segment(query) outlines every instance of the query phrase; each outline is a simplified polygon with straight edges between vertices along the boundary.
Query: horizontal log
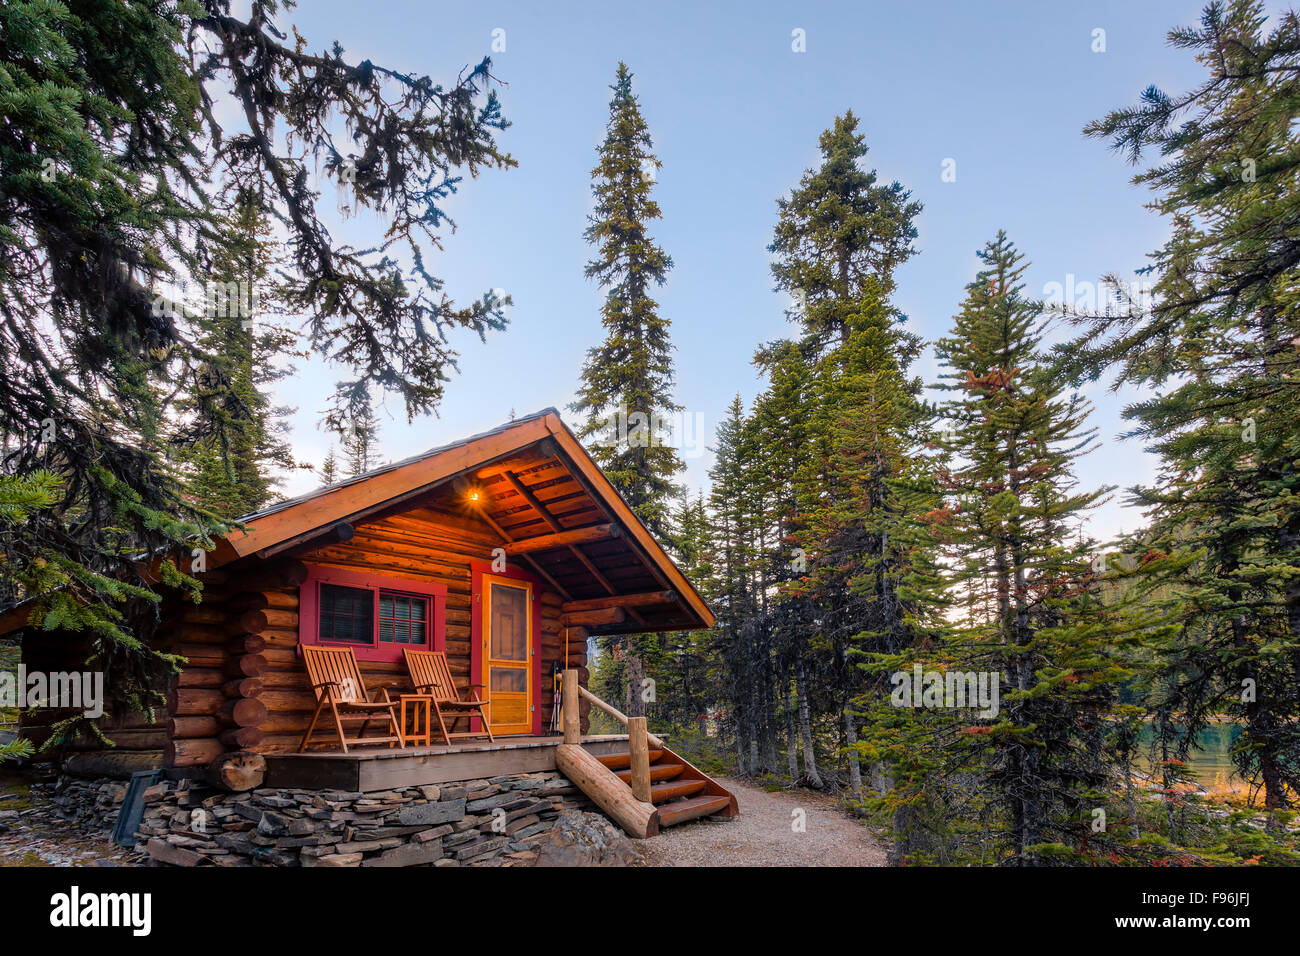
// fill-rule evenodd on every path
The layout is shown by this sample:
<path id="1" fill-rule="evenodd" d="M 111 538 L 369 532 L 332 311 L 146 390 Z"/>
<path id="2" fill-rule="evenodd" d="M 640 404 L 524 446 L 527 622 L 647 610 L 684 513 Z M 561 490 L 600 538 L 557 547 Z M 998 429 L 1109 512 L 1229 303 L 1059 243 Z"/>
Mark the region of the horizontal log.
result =
<path id="1" fill-rule="evenodd" d="M 263 722 L 257 727 L 269 739 L 277 735 L 296 733 L 300 735 L 305 731 L 311 719 L 312 711 L 271 711 Z"/>
<path id="2" fill-rule="evenodd" d="M 185 658 L 188 666 L 207 667 L 222 666 L 227 656 L 224 646 L 216 645 L 181 643 L 171 648 L 171 652 L 181 656 Z"/>
<path id="3" fill-rule="evenodd" d="M 600 610 L 611 607 L 641 607 L 675 602 L 677 596 L 675 592 L 670 590 L 618 595 L 566 602 L 561 605 L 562 613 L 570 615 L 580 612 Z"/>
<path id="4" fill-rule="evenodd" d="M 626 618 L 626 613 L 622 607 L 612 607 L 603 609 L 577 612 L 570 614 L 564 614 L 561 618 L 561 625 L 565 627 L 585 626 L 589 627 L 622 624 Z"/>
<path id="5" fill-rule="evenodd" d="M 219 740 L 211 738 L 172 740 L 164 749 L 165 766 L 176 767 L 205 766 L 225 752 L 225 747 Z"/>
<path id="6" fill-rule="evenodd" d="M 226 701 L 221 705 L 217 712 L 218 717 L 225 726 L 255 727 L 261 724 L 267 717 L 268 708 L 259 698 L 239 698 Z"/>
<path id="7" fill-rule="evenodd" d="M 168 629 L 167 633 L 169 637 L 178 643 L 211 644 L 216 645 L 225 644 L 229 639 L 226 628 L 209 625 L 191 624 L 181 624 Z"/>
<path id="8" fill-rule="evenodd" d="M 102 731 L 105 737 L 113 742 L 117 750 L 143 751 L 154 750 L 163 747 L 169 735 L 164 727 L 154 728 L 118 729 L 106 729 Z M 84 745 L 88 749 L 102 749 L 104 745 L 97 740 L 87 740 Z M 84 746 L 77 743 L 77 747 Z"/>
<path id="9" fill-rule="evenodd" d="M 277 734 L 267 734 L 258 749 L 265 753 L 293 753 L 298 751 L 300 745 L 310 717 L 308 717 L 296 731 Z M 313 734 L 313 745 L 308 752 L 320 752 L 327 749 L 329 738 L 322 734 Z M 333 746 L 337 749 L 337 737 Z"/>
<path id="10" fill-rule="evenodd" d="M 270 628 L 291 629 L 296 629 L 298 625 L 298 615 L 296 610 L 287 610 L 271 608 L 249 610 L 240 615 L 237 620 L 238 627 L 245 633 L 258 634 Z"/>
<path id="11" fill-rule="evenodd" d="M 200 625 L 211 624 L 221 625 L 225 623 L 227 613 L 223 607 L 206 602 L 200 605 L 189 605 L 179 612 L 179 620 L 187 624 L 196 624 Z"/>
<path id="12" fill-rule="evenodd" d="M 234 750 L 256 749 L 261 745 L 265 737 L 263 731 L 255 727 L 242 727 L 225 730 L 217 738 L 226 746 Z"/>
<path id="13" fill-rule="evenodd" d="M 192 688 L 178 688 L 173 695 L 174 704 L 169 708 L 174 716 L 212 716 L 225 702 L 226 698 L 220 690 L 215 690 Z"/>
<path id="14" fill-rule="evenodd" d="M 574 545 L 608 540 L 619 537 L 618 525 L 611 524 L 599 524 L 587 527 L 567 530 L 520 539 L 504 545 L 507 556 L 529 554 Z"/>
<path id="15" fill-rule="evenodd" d="M 165 757 L 163 748 L 148 751 L 102 751 L 72 754 L 63 760 L 63 769 L 70 774 L 87 777 L 111 777 L 117 779 L 128 779 L 136 771 L 156 769 L 164 765 Z"/>
<path id="16" fill-rule="evenodd" d="M 211 738 L 217 736 L 222 731 L 222 723 L 214 716 L 203 715 L 201 716 L 182 716 L 174 717 L 169 721 L 168 734 L 173 739 Z"/>
<path id="17" fill-rule="evenodd" d="M 295 590 L 269 590 L 260 592 L 249 592 L 241 593 L 230 601 L 231 607 L 239 612 L 267 608 L 296 610 L 300 603 L 299 592 Z"/>
<path id="18" fill-rule="evenodd" d="M 268 562 L 246 573 L 239 574 L 230 589 L 237 587 L 241 590 L 251 592 L 261 592 L 286 588 L 298 588 L 308 577 L 308 568 L 303 562 L 295 560 L 283 560 L 276 562 Z"/>
<path id="19" fill-rule="evenodd" d="M 189 666 L 184 668 L 178 677 L 178 687 L 213 688 L 221 686 L 225 679 L 221 668 L 213 667 L 206 668 Z"/>

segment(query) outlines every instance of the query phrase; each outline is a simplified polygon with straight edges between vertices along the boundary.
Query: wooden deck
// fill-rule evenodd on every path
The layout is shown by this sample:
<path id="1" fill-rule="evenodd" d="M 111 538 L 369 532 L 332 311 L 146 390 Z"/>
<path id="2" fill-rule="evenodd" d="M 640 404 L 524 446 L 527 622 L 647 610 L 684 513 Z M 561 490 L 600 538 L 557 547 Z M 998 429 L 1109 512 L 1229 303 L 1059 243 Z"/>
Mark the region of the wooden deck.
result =
<path id="1" fill-rule="evenodd" d="M 266 788 L 334 789 L 352 792 L 369 792 L 513 774 L 556 770 L 556 747 L 564 742 L 562 735 L 501 737 L 496 740 L 431 746 L 409 746 L 402 749 L 383 747 L 356 749 L 347 754 L 323 749 L 301 754 L 267 754 Z M 628 737 L 624 734 L 583 736 L 583 747 L 597 757 L 628 751 Z"/>

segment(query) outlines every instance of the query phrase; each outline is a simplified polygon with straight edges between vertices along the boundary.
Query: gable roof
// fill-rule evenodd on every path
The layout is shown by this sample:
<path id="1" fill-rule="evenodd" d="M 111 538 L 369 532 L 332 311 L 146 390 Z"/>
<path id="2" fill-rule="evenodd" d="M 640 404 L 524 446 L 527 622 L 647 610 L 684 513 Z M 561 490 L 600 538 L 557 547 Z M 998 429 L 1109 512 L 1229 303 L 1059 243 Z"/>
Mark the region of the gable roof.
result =
<path id="1" fill-rule="evenodd" d="M 240 519 L 245 529 L 236 529 L 219 541 L 208 562 L 212 568 L 256 554 L 265 558 L 318 538 L 339 523 L 350 524 L 418 502 L 456 482 L 479 481 L 484 467 L 496 465 L 478 515 L 500 535 L 507 552 L 518 550 L 569 601 L 597 604 L 604 598 L 672 591 L 677 613 L 667 615 L 648 609 L 630 611 L 626 624 L 600 628 L 607 633 L 706 628 L 715 620 L 703 599 L 593 461 L 554 408 L 548 408 L 480 434 L 433 449 L 342 482 L 276 504 Z M 566 513 L 554 515 L 540 496 L 559 489 L 563 484 Z M 628 568 L 632 557 L 643 566 L 639 575 Z M 533 485 L 526 483 L 530 473 L 538 479 Z"/>
<path id="2" fill-rule="evenodd" d="M 554 408 L 547 408 L 487 431 L 272 505 L 238 519 L 241 526 L 218 540 L 207 561 L 211 569 L 255 556 L 266 558 L 318 541 L 336 527 L 416 505 L 465 481 L 488 491 L 478 516 L 501 538 L 508 554 L 512 548 L 556 589 L 566 603 L 595 609 L 619 597 L 629 598 L 625 621 L 599 627 L 601 634 L 708 628 L 715 618 L 699 594 L 597 466 Z M 26 625 L 28 601 L 0 615 L 0 634 Z M 484 481 L 485 468 L 493 473 Z"/>

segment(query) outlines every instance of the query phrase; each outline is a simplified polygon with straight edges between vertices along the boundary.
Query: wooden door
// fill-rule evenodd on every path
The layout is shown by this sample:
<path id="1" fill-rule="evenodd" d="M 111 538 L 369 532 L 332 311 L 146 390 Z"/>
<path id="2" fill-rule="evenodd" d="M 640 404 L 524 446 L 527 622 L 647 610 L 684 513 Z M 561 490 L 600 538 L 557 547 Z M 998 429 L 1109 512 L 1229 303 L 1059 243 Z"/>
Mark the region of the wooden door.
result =
<path id="1" fill-rule="evenodd" d="M 488 713 L 495 734 L 526 734 L 532 731 L 533 686 L 530 641 L 532 630 L 532 584 L 514 579 L 485 577 L 484 599 L 485 603 L 483 649 L 485 691 L 491 703 Z"/>

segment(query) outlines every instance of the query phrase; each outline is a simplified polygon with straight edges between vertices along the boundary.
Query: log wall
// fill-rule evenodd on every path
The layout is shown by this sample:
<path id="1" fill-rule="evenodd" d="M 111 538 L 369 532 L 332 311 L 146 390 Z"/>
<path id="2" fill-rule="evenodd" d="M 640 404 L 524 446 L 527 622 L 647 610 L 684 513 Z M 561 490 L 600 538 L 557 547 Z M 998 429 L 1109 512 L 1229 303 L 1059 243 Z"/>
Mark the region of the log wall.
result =
<path id="1" fill-rule="evenodd" d="M 352 539 L 301 550 L 288 565 L 296 578 L 308 564 L 353 571 L 369 571 L 399 580 L 407 579 L 446 585 L 446 651 L 454 679 L 464 687 L 471 681 L 471 561 L 490 561 L 501 540 L 484 524 L 467 518 L 423 508 L 359 525 Z M 291 582 L 234 597 L 226 629 L 237 636 L 226 668 L 231 678 L 247 682 L 238 688 L 240 697 L 257 701 L 245 716 L 226 710 L 217 741 L 229 749 L 250 749 L 266 753 L 296 751 L 316 704 L 298 649 L 298 585 Z M 560 622 L 560 596 L 544 590 L 540 594 L 542 642 L 542 684 L 537 693 L 544 731 L 549 727 L 552 696 L 549 679 L 552 664 L 564 658 L 564 634 Z M 411 690 L 404 664 L 363 661 L 359 664 L 369 692 L 386 687 L 392 695 Z M 586 633 L 570 628 L 569 643 L 570 661 L 580 668 L 586 681 Z M 315 749 L 322 749 L 327 738 L 317 733 Z M 256 724 L 242 721 L 259 716 Z"/>
<path id="2" fill-rule="evenodd" d="M 164 766 L 204 767 L 230 752 L 295 752 L 316 705 L 298 649 L 299 588 L 310 564 L 446 585 L 446 651 L 454 679 L 464 686 L 471 681 L 471 561 L 489 561 L 502 542 L 487 525 L 466 517 L 420 508 L 357 526 L 352 540 L 301 549 L 292 556 L 264 561 L 250 558 L 209 575 L 202 604 L 176 600 L 165 602 L 157 645 L 188 660 L 152 724 L 139 715 L 108 716 L 100 724 L 122 751 L 159 752 Z M 550 677 L 553 664 L 564 664 L 566 634 L 561 623 L 561 596 L 544 587 L 540 590 L 542 678 L 536 694 L 544 734 L 549 730 L 554 699 Z M 24 642 L 24 661 L 30 669 L 63 670 L 81 666 L 69 651 L 69 643 L 44 640 Z M 368 691 L 387 686 L 391 695 L 411 690 L 403 663 L 360 662 Z M 587 684 L 586 631 L 572 626 L 568 635 L 569 665 L 579 669 L 582 684 Z M 43 729 L 67 714 L 46 710 L 23 718 L 23 733 L 41 743 Z M 582 701 L 582 730 L 588 731 L 589 702 Z M 97 741 L 83 740 L 76 747 L 99 748 Z M 318 733 L 316 749 L 322 749 L 327 738 Z"/>

